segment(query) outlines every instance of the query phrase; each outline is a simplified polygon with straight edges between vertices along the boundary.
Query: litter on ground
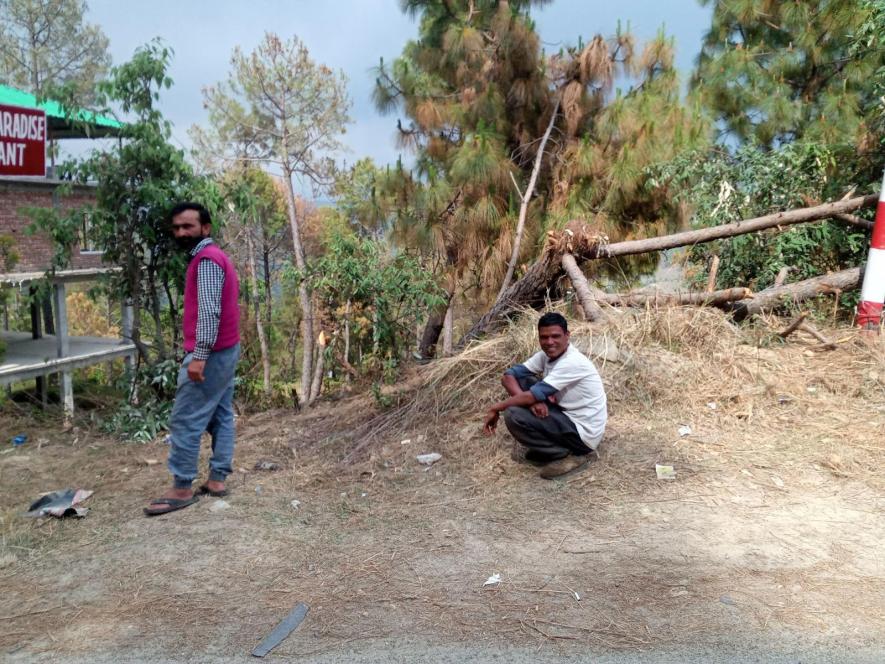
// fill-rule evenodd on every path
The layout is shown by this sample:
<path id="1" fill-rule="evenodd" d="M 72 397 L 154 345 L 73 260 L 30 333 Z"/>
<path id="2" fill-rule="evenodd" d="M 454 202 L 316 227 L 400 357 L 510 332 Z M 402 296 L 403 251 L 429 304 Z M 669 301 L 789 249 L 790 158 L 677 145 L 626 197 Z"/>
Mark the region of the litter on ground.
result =
<path id="1" fill-rule="evenodd" d="M 416 457 L 417 460 L 420 464 L 428 466 L 432 465 L 441 459 L 442 455 L 434 452 L 434 453 L 423 454 Z"/>
<path id="2" fill-rule="evenodd" d="M 78 505 L 90 497 L 95 492 L 81 489 L 66 489 L 47 493 L 31 504 L 26 515 L 31 517 L 54 516 L 60 518 L 68 516 L 84 517 L 88 513 L 89 509 Z"/>
<path id="3" fill-rule="evenodd" d="M 655 467 L 657 478 L 663 480 L 672 480 L 676 478 L 676 472 L 674 466 L 668 465 L 656 464 Z"/>

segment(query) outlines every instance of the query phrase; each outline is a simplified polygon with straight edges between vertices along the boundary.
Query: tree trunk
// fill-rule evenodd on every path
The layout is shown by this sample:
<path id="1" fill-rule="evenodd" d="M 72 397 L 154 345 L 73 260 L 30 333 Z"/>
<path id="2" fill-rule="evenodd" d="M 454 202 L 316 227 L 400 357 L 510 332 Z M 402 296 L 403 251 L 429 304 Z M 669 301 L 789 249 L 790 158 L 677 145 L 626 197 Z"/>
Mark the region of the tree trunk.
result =
<path id="1" fill-rule="evenodd" d="M 720 261 L 720 257 L 717 255 L 713 255 L 708 277 L 707 292 L 714 292 L 717 278 Z"/>
<path id="2" fill-rule="evenodd" d="M 559 100 L 556 101 L 550 120 L 541 140 L 528 184 L 525 191 L 520 193 L 522 199 L 512 251 L 505 277 L 496 298 L 496 302 L 501 300 L 504 294 L 510 285 L 518 258 L 529 204 L 534 191 L 539 174 L 546 144 L 553 129 L 559 108 Z"/>
<path id="3" fill-rule="evenodd" d="M 265 322 L 269 327 L 272 323 L 272 284 L 270 266 L 270 247 L 268 246 L 266 236 L 262 227 L 261 232 L 263 263 L 263 279 L 266 297 L 265 298 Z"/>
<path id="4" fill-rule="evenodd" d="M 250 229 L 244 229 L 246 235 L 250 286 L 256 330 L 258 336 L 263 370 L 263 389 L 265 396 L 269 398 L 271 394 L 271 368 L 268 349 L 268 344 L 260 309 L 260 302 L 258 296 L 258 284 L 254 251 L 254 245 Z"/>
<path id="5" fill-rule="evenodd" d="M 351 380 L 352 374 L 352 366 L 350 362 L 350 328 L 351 302 L 349 298 L 346 302 L 344 317 L 344 350 L 343 354 L 344 360 L 343 364 L 348 370 L 346 377 L 348 384 Z"/>
<path id="6" fill-rule="evenodd" d="M 575 256 L 577 260 L 582 260 L 639 254 L 707 242 L 766 229 L 821 220 L 876 204 L 879 194 L 874 194 L 807 208 L 786 211 L 748 220 L 642 240 L 633 240 L 606 245 L 600 244 Z M 506 316 L 512 315 L 520 309 L 543 301 L 550 284 L 562 274 L 561 262 L 548 246 L 537 263 L 531 266 L 524 276 L 513 284 L 508 290 L 459 342 L 459 346 L 494 330 Z"/>
<path id="7" fill-rule="evenodd" d="M 708 292 L 645 293 L 605 294 L 597 296 L 608 304 L 624 306 L 673 306 L 696 305 L 721 306 L 730 302 L 753 297 L 750 289 L 740 287 Z"/>
<path id="8" fill-rule="evenodd" d="M 772 228 L 828 219 L 839 213 L 849 212 L 877 204 L 879 194 L 874 194 L 811 207 L 780 212 L 753 219 L 647 239 L 621 242 L 608 245 L 600 244 L 596 249 L 583 255 L 583 259 L 612 257 L 638 254 L 697 244 Z"/>
<path id="9" fill-rule="evenodd" d="M 741 320 L 749 316 L 768 310 L 774 310 L 789 304 L 806 300 L 822 294 L 859 288 L 864 271 L 860 268 L 852 268 L 846 270 L 778 287 L 774 287 L 758 292 L 748 299 L 742 299 L 731 304 L 728 308 L 737 320 Z"/>
<path id="10" fill-rule="evenodd" d="M 450 355 L 453 351 L 453 336 L 454 314 L 455 297 L 450 298 L 449 303 L 444 320 L 443 330 L 442 334 L 443 338 L 443 355 Z"/>
<path id="11" fill-rule="evenodd" d="M 428 319 L 423 331 L 419 345 L 418 353 L 422 359 L 431 359 L 435 357 L 436 353 L 436 347 L 444 326 L 445 319 L 450 303 L 453 298 L 453 292 L 448 292 L 444 303 L 430 312 Z"/>
<path id="12" fill-rule="evenodd" d="M 321 330 L 316 346 L 317 354 L 314 370 L 313 379 L 311 385 L 311 396 L 308 405 L 312 405 L 320 395 L 323 379 L 324 365 L 325 335 Z"/>
<path id="13" fill-rule="evenodd" d="M 173 351 L 180 347 L 181 333 L 181 327 L 179 323 L 178 308 L 168 280 L 164 280 L 163 286 L 169 305 L 169 309 L 172 332 L 172 345 Z"/>
<path id="14" fill-rule="evenodd" d="M 458 347 L 463 347 L 467 343 L 495 329 L 505 317 L 513 314 L 524 307 L 543 304 L 551 283 L 560 276 L 562 270 L 561 261 L 554 253 L 546 249 L 540 260 L 529 268 L 524 276 L 512 284 L 503 297 L 495 303 L 459 341 Z"/>
<path id="15" fill-rule="evenodd" d="M 284 166 L 284 177 L 287 194 L 287 205 L 297 269 L 302 272 L 302 277 L 299 287 L 299 298 L 302 311 L 302 320 L 301 324 L 303 353 L 302 359 L 300 405 L 306 405 L 310 402 L 313 370 L 313 356 L 315 347 L 314 334 L 314 319 L 313 308 L 309 289 L 306 280 L 306 260 L 297 217 L 294 189 L 292 183 L 292 171 Z"/>
<path id="16" fill-rule="evenodd" d="M 602 320 L 605 316 L 602 310 L 597 304 L 586 278 L 577 263 L 573 255 L 569 253 L 564 253 L 561 259 L 562 265 L 570 279 L 578 297 L 585 320 L 592 322 Z"/>
<path id="17" fill-rule="evenodd" d="M 168 359 L 168 351 L 164 335 L 160 298 L 156 281 L 156 261 L 155 256 L 152 256 L 151 261 L 147 268 L 147 273 L 149 288 L 150 306 L 155 329 L 155 335 L 154 344 L 157 350 L 158 359 L 163 360 Z"/>

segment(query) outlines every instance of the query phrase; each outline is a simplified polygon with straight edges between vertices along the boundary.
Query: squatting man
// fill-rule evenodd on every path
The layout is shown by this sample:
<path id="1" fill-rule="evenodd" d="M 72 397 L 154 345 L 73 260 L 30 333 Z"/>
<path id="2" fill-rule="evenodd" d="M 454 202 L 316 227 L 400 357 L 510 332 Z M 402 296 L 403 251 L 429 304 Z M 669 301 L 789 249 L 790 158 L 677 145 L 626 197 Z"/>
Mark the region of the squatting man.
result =
<path id="1" fill-rule="evenodd" d="M 502 411 L 506 426 L 515 440 L 512 457 L 517 461 L 523 461 L 541 466 L 540 476 L 548 480 L 585 468 L 603 437 L 607 419 L 607 400 L 601 379 L 593 362 L 571 344 L 566 318 L 557 313 L 546 313 L 538 320 L 538 337 L 541 350 L 523 362 L 506 370 L 501 381 L 510 397 L 490 406 L 484 417 L 484 433 L 489 436 L 494 434 Z"/>

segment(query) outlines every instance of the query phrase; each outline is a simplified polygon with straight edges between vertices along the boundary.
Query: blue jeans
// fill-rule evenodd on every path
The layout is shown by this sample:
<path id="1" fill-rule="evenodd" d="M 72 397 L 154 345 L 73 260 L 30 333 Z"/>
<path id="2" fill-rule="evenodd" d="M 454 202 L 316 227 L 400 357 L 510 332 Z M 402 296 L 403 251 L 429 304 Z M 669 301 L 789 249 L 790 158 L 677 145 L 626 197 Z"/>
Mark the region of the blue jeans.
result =
<path id="1" fill-rule="evenodd" d="M 237 344 L 230 348 L 212 352 L 206 362 L 204 373 L 205 382 L 197 383 L 189 379 L 186 370 L 192 358 L 191 354 L 186 355 L 179 372 L 175 399 L 170 419 L 171 447 L 167 465 L 173 476 L 175 488 L 189 488 L 197 475 L 201 436 L 205 430 L 212 436 L 212 451 L 209 480 L 222 481 L 232 472 L 232 464 L 235 442 L 235 430 L 233 412 L 233 394 L 235 373 L 241 347 Z"/>

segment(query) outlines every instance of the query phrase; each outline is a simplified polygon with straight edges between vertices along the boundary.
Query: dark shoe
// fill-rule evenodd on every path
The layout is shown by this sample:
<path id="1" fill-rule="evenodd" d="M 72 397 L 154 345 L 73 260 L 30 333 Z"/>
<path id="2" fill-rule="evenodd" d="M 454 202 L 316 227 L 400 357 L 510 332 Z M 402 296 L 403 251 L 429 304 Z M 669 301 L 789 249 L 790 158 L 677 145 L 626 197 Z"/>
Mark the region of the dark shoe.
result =
<path id="1" fill-rule="evenodd" d="M 199 495 L 205 495 L 207 494 L 214 497 L 224 497 L 229 495 L 229 492 L 226 488 L 220 491 L 214 491 L 209 488 L 206 484 L 202 484 L 198 489 L 196 493 Z"/>
<path id="2" fill-rule="evenodd" d="M 182 509 L 199 501 L 199 497 L 195 495 L 188 499 L 160 498 L 151 501 L 150 506 L 143 509 L 146 516 L 157 516 Z"/>
<path id="3" fill-rule="evenodd" d="M 540 477 L 547 479 L 561 478 L 565 476 L 582 470 L 588 466 L 592 459 L 592 453 L 580 456 L 570 455 L 566 457 L 552 462 L 546 465 L 539 473 Z"/>
<path id="4" fill-rule="evenodd" d="M 539 450 L 529 448 L 525 455 L 526 461 L 537 466 L 545 466 L 564 457 L 554 456 L 545 453 Z"/>

